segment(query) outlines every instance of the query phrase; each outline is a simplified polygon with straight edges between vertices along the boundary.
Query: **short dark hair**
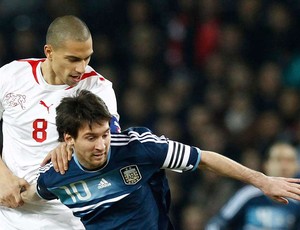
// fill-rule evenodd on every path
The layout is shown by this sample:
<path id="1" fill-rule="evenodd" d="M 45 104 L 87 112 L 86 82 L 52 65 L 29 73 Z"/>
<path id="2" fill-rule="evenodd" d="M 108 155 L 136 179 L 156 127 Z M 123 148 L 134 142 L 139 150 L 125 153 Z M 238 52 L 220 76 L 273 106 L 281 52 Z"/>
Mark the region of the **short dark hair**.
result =
<path id="1" fill-rule="evenodd" d="M 87 90 L 80 90 L 82 91 L 77 91 L 75 96 L 64 97 L 56 109 L 56 123 L 57 129 L 59 136 L 58 141 L 64 141 L 64 134 L 70 134 L 75 140 L 78 135 L 78 131 L 83 125 L 87 124 L 91 127 L 92 124 L 96 123 L 101 124 L 104 120 L 109 122 L 112 117 L 108 109 L 103 100 L 96 95 L 91 92 Z"/>
<path id="2" fill-rule="evenodd" d="M 58 17 L 49 25 L 46 36 L 46 43 L 53 46 L 53 48 L 59 48 L 63 46 L 66 40 L 83 41 L 85 41 L 91 37 L 91 35 L 90 31 L 88 27 L 82 20 L 75 16 L 71 15 L 65 15 L 67 16 Z"/>

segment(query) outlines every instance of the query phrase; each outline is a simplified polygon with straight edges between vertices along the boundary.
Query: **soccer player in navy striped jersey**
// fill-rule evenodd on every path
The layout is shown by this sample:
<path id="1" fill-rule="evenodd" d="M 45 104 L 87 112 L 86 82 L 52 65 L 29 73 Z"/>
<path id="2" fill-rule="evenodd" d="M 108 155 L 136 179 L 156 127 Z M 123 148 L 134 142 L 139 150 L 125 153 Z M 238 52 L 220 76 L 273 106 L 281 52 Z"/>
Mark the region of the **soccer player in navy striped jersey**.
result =
<path id="1" fill-rule="evenodd" d="M 32 202 L 41 198 L 48 200 L 58 199 L 73 211 L 74 216 L 79 217 L 87 230 L 110 229 L 168 229 L 167 222 L 158 217 L 159 210 L 148 181 L 155 172 L 160 169 L 168 169 L 180 172 L 192 171 L 198 168 L 206 168 L 222 175 L 231 177 L 251 184 L 261 189 L 265 194 L 282 203 L 288 203 L 286 197 L 300 200 L 300 185 L 297 184 L 300 180 L 291 178 L 279 178 L 269 177 L 259 172 L 250 169 L 217 153 L 203 150 L 174 141 L 170 140 L 163 136 L 159 137 L 153 134 L 149 129 L 142 127 L 130 128 L 117 134 L 110 134 L 109 121 L 111 116 L 102 100 L 91 92 L 82 89 L 76 97 L 64 97 L 57 108 L 56 124 L 60 140 L 64 140 L 69 145 L 73 147 L 74 153 L 69 165 L 68 171 L 63 175 L 54 170 L 51 163 L 42 168 L 36 186 L 25 187 L 26 191 L 22 192 L 23 201 Z"/>

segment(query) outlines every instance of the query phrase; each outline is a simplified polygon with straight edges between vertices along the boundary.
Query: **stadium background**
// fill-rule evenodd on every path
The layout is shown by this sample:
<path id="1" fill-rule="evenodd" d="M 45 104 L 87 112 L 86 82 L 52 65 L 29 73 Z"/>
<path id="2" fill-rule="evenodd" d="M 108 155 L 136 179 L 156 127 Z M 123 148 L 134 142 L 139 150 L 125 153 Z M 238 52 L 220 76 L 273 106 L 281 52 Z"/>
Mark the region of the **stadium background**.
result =
<path id="1" fill-rule="evenodd" d="M 276 140 L 288 141 L 298 148 L 300 143 L 300 101 L 299 97 L 300 79 L 300 37 L 299 22 L 300 2 L 296 0 L 237 0 L 63 0 L 0 0 L 0 66 L 15 59 L 34 57 L 44 57 L 43 48 L 47 26 L 54 18 L 61 15 L 72 14 L 76 15 L 85 21 L 91 30 L 94 41 L 94 54 L 90 64 L 100 73 L 113 82 L 117 97 L 122 129 L 133 125 L 146 126 L 158 134 L 164 134 L 169 138 L 210 150 L 216 151 L 236 160 L 254 169 L 261 170 L 261 162 L 268 147 Z M 201 172 L 182 175 L 170 173 L 169 177 L 173 199 L 172 214 L 177 230 L 191 230 L 202 229 L 205 223 L 242 184 L 208 173 Z"/>

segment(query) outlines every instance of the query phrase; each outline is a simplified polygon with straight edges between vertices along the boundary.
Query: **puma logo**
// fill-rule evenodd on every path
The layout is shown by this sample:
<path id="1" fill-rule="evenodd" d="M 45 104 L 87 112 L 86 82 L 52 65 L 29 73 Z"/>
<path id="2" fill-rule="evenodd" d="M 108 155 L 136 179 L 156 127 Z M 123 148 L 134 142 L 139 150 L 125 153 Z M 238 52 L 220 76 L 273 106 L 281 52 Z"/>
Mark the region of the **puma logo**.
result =
<path id="1" fill-rule="evenodd" d="M 42 99 L 40 102 L 41 106 L 42 104 L 45 108 L 46 107 L 48 114 L 50 113 L 50 107 L 54 104 L 52 104 L 48 106 Z"/>

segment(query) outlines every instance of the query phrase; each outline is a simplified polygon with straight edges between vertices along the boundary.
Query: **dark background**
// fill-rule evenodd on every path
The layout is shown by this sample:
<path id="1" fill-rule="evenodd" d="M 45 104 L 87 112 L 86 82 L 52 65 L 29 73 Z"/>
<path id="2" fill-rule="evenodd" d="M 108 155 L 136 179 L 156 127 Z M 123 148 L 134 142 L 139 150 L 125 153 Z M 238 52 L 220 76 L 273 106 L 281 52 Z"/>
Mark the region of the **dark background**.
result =
<path id="1" fill-rule="evenodd" d="M 113 82 L 117 96 L 119 112 L 121 116 L 120 122 L 123 129 L 133 125 L 150 127 L 157 135 L 163 134 L 171 139 L 198 146 L 202 149 L 213 150 L 240 162 L 254 169 L 261 170 L 261 163 L 267 149 L 274 141 L 284 140 L 299 148 L 300 140 L 299 92 L 300 84 L 299 20 L 300 1 L 292 0 L 279 1 L 247 0 L 107 0 L 0 0 L 0 62 L 1 66 L 15 59 L 34 57 L 44 57 L 43 48 L 47 27 L 55 17 L 67 14 L 74 14 L 84 20 L 92 32 L 94 43 L 94 53 L 90 65 L 105 77 Z M 173 196 L 172 216 L 177 229 L 191 230 L 202 229 L 207 220 L 218 211 L 221 206 L 241 184 L 212 174 L 200 172 L 181 175 L 170 173 L 169 178 Z"/>

